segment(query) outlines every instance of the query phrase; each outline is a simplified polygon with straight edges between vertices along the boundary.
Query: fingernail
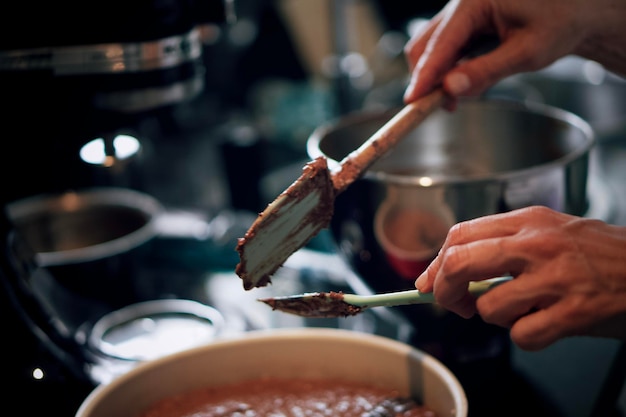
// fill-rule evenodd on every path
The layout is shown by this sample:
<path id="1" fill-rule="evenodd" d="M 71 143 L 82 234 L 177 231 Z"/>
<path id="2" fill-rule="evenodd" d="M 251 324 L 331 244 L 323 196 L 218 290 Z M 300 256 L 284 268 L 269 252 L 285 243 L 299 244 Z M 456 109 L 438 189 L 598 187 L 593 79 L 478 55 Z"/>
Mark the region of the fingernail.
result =
<path id="1" fill-rule="evenodd" d="M 456 72 L 450 75 L 446 78 L 446 85 L 449 93 L 456 96 L 465 93 L 471 87 L 471 83 L 469 77 L 465 74 Z"/>
<path id="2" fill-rule="evenodd" d="M 405 102 L 409 102 L 412 98 L 415 85 L 415 78 L 411 76 L 411 79 L 404 93 L 403 99 Z"/>
<path id="3" fill-rule="evenodd" d="M 426 273 L 423 273 L 416 279 L 415 284 L 415 288 L 419 290 L 421 289 L 421 288 L 424 284 L 426 280 Z"/>

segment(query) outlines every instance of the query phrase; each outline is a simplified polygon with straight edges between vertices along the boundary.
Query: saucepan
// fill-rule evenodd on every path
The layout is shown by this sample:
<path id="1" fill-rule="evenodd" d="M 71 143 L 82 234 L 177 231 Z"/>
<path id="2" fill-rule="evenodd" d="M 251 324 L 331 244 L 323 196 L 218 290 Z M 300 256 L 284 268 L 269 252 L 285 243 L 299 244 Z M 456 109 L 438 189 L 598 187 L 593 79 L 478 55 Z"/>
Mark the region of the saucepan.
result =
<path id="1" fill-rule="evenodd" d="M 439 110 L 424 122 L 394 149 L 370 168 L 363 177 L 337 198 L 330 230 L 339 247 L 358 271 L 377 289 L 398 289 L 390 277 L 403 278 L 402 287 L 421 272 L 427 262 L 436 254 L 450 226 L 460 221 L 532 205 L 544 205 L 559 211 L 582 215 L 587 211 L 587 175 L 590 151 L 594 143 L 594 134 L 589 124 L 574 114 L 547 105 L 501 100 L 477 100 L 464 100 L 455 112 Z M 352 114 L 315 130 L 307 142 L 310 157 L 326 156 L 331 167 L 356 148 L 394 113 L 383 111 Z"/>
<path id="2" fill-rule="evenodd" d="M 195 251 L 204 255 L 207 265 L 212 261 L 226 263 L 230 260 L 236 263 L 236 255 L 232 249 L 238 232 L 237 227 L 246 227 L 245 221 L 239 213 L 223 212 L 212 216 L 167 209 L 155 198 L 149 194 L 128 188 L 108 187 L 93 187 L 57 193 L 37 195 L 12 202 L 6 206 L 8 215 L 18 232 L 35 253 L 37 265 L 50 271 L 58 281 L 78 295 L 96 300 L 110 302 L 113 306 L 121 307 L 135 301 L 152 298 L 153 294 L 137 294 L 143 278 L 139 270 L 141 265 L 152 252 L 157 241 L 165 239 L 177 239 L 192 240 L 200 243 L 195 246 Z M 216 254 L 220 247 L 228 247 L 228 253 L 224 256 L 224 250 Z M 174 253 L 169 256 L 172 260 L 182 254 Z"/>
<path id="3" fill-rule="evenodd" d="M 150 249 L 148 244 L 157 234 L 156 219 L 163 211 L 161 204 L 151 196 L 130 189 L 116 188 L 92 188 L 53 194 L 43 194 L 25 198 L 7 205 L 7 212 L 17 231 L 34 252 L 37 265 L 50 271 L 57 281 L 83 297 L 106 301 L 118 306 L 130 303 L 135 292 L 132 286 L 136 260 L 142 252 Z"/>
<path id="4" fill-rule="evenodd" d="M 594 132 L 588 123 L 573 113 L 554 107 L 537 103 L 482 98 L 461 100 L 456 111 L 437 110 L 335 200 L 334 213 L 329 230 L 338 252 L 361 279 L 354 285 L 356 292 L 385 292 L 412 288 L 415 279 L 436 255 L 452 225 L 461 221 L 533 205 L 541 205 L 572 214 L 584 215 L 588 209 L 587 187 L 590 152 L 595 142 Z M 308 139 L 307 148 L 310 157 L 326 156 L 331 168 L 357 147 L 393 115 L 395 110 L 355 112 L 317 128 Z M 454 338 L 468 329 L 467 339 L 481 339 L 468 323 L 459 323 L 459 333 L 443 330 L 451 318 L 429 306 L 407 306 L 399 309 L 426 334 L 432 331 L 434 339 Z M 458 340 L 450 340 L 450 345 L 457 344 Z"/>

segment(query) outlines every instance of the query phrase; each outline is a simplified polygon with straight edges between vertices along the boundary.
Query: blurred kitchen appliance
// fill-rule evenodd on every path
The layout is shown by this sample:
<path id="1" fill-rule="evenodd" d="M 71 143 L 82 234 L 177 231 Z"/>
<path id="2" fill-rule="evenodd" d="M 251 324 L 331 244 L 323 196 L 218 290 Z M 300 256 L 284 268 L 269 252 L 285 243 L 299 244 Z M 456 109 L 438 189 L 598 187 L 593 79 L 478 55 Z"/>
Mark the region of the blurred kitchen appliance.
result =
<path id="1" fill-rule="evenodd" d="M 1 273 L 2 326 L 11 341 L 8 354 L 11 359 L 7 375 L 18 392 L 30 392 L 36 400 L 25 408 L 53 403 L 60 414 L 73 414 L 72 397 L 81 396 L 91 383 L 84 369 L 86 359 L 73 338 L 73 327 L 41 300 L 51 301 L 58 293 L 37 297 L 32 289 L 43 282 L 60 287 L 46 268 L 37 268 L 32 249 L 14 242 L 11 222 L 5 218 L 4 206 L 11 202 L 37 195 L 59 192 L 97 185 L 120 185 L 142 189 L 145 173 L 145 161 L 155 140 L 185 140 L 184 135 L 174 135 L 176 111 L 186 104 L 201 99 L 205 88 L 208 61 L 205 52 L 233 13 L 233 0 L 143 0 L 126 2 L 118 0 L 98 3 L 63 0 L 52 2 L 36 1 L 6 3 L 0 16 L 0 86 L 3 102 L 2 154 L 7 162 L 0 169 L 4 181 L 0 200 L 3 210 L 0 226 L 3 235 Z M 85 306 L 102 313 L 101 305 L 75 297 L 63 300 L 67 310 L 78 316 Z M 100 147 L 102 160 L 81 159 L 81 151 L 86 145 Z"/>
<path id="2" fill-rule="evenodd" d="M 81 148 L 94 138 L 104 137 L 107 151 L 113 149 L 111 143 L 118 133 L 138 130 L 147 115 L 163 111 L 197 97 L 204 89 L 205 65 L 203 58 L 203 45 L 211 39 L 232 8 L 232 0 L 179 1 L 175 0 L 110 1 L 98 4 L 69 0 L 50 2 L 38 0 L 34 2 L 12 2 L 6 5 L 0 18 L 0 84 L 5 102 L 4 129 L 11 134 L 4 141 L 3 153 L 15 163 L 9 168 L 4 164 L 1 173 L 6 177 L 21 176 L 19 184 L 10 183 L 2 195 L 3 202 L 40 192 L 94 184 L 93 167 L 81 161 L 78 155 Z M 32 170 L 45 175 L 32 176 Z"/>

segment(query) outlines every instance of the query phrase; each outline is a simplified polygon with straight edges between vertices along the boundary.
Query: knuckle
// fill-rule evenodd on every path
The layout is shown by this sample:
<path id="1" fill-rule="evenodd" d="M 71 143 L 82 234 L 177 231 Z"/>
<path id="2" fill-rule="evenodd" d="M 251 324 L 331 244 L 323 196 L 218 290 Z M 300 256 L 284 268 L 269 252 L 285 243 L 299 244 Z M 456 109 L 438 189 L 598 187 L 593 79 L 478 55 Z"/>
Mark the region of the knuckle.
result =
<path id="1" fill-rule="evenodd" d="M 470 257 L 469 251 L 466 245 L 453 245 L 446 249 L 441 266 L 441 273 L 445 276 L 454 276 L 463 272 L 467 265 L 468 260 Z"/>
<path id="2" fill-rule="evenodd" d="M 543 330 L 523 325 L 523 318 L 513 323 L 509 332 L 510 337 L 513 342 L 522 349 L 528 351 L 537 351 L 546 347 L 557 340 L 557 335 L 552 333 L 552 329 L 545 329 Z"/>
<path id="3" fill-rule="evenodd" d="M 541 68 L 545 65 L 545 58 L 542 56 L 536 53 L 536 49 L 529 44 L 522 44 L 520 47 L 519 53 L 524 66 L 528 70 L 537 70 Z"/>
<path id="4" fill-rule="evenodd" d="M 543 218 L 548 217 L 554 212 L 546 206 L 538 205 L 534 205 L 532 206 L 526 207 L 519 210 L 519 212 L 532 218 Z"/>
<path id="5" fill-rule="evenodd" d="M 497 323 L 496 316 L 496 308 L 493 302 L 493 294 L 485 294 L 477 299 L 476 304 L 477 310 L 484 321 L 491 324 L 496 324 L 501 325 L 501 323 Z"/>
<path id="6" fill-rule="evenodd" d="M 450 245 L 455 245 L 459 242 L 465 241 L 466 236 L 469 236 L 471 231 L 471 224 L 469 220 L 464 222 L 460 222 L 455 224 L 449 229 L 446 241 Z"/>
<path id="7" fill-rule="evenodd" d="M 513 342 L 522 349 L 528 351 L 536 351 L 541 349 L 547 346 L 549 342 L 541 340 L 536 336 L 526 332 L 522 331 L 518 331 L 517 327 L 514 325 L 510 332 L 510 337 Z"/>

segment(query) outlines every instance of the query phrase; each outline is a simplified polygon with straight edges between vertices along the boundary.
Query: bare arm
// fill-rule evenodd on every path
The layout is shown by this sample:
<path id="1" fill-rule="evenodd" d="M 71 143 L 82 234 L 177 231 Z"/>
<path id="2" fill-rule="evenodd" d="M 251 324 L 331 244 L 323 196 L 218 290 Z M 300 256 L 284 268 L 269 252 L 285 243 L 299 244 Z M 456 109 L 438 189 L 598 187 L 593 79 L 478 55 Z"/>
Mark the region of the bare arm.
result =
<path id="1" fill-rule="evenodd" d="M 626 338 L 626 228 L 605 223 L 598 220 L 581 218 L 540 207 L 532 207 L 503 214 L 488 216 L 457 224 L 451 230 L 438 256 L 416 282 L 416 287 L 425 292 L 433 291 L 438 303 L 463 317 L 470 317 L 477 311 L 486 322 L 510 328 L 513 341 L 523 348 L 529 350 L 541 349 L 566 336 L 583 335 Z M 467 290 L 469 282 L 511 273 L 515 280 L 501 285 L 476 300 Z"/>
<path id="2" fill-rule="evenodd" d="M 607 69 L 626 76 L 626 0 L 450 0 L 443 10 L 434 17 L 424 29 L 406 44 L 405 53 L 412 73 L 410 84 L 405 93 L 405 101 L 410 102 L 423 95 L 440 83 L 451 96 L 478 95 L 503 78 L 517 73 L 537 70 L 547 66 L 565 55 L 576 54 L 603 64 Z M 497 36 L 500 40 L 500 46 L 485 55 L 462 61 L 461 52 L 474 38 L 485 34 Z"/>

